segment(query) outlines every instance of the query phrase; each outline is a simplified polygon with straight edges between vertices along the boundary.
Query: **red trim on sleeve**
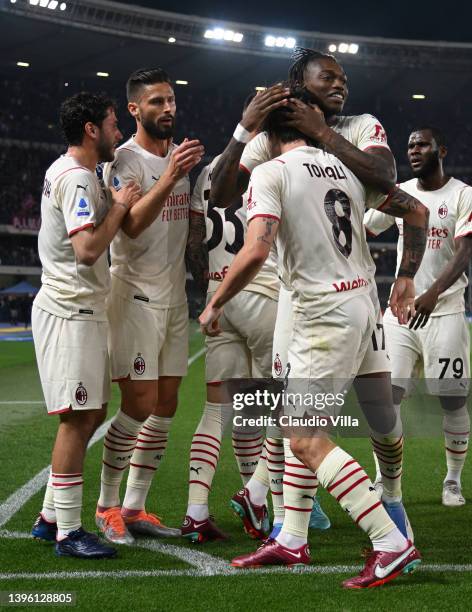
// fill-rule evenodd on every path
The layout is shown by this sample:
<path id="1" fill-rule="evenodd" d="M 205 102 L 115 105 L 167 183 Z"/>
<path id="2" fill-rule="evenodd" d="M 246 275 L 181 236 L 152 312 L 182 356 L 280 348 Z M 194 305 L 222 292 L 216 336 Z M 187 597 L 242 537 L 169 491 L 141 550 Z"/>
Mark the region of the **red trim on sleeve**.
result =
<path id="1" fill-rule="evenodd" d="M 252 217 L 248 221 L 248 222 L 258 217 L 270 218 L 280 221 L 280 218 L 274 215 L 269 214 L 265 214 L 261 213 L 262 214 L 257 214 Z"/>
<path id="2" fill-rule="evenodd" d="M 90 227 L 94 227 L 94 225 L 93 223 L 89 223 L 74 229 L 69 232 L 69 237 L 70 237 L 79 232 Z"/>
<path id="3" fill-rule="evenodd" d="M 75 167 L 69 168 L 66 170 L 62 172 L 54 179 L 55 181 L 57 180 L 63 175 L 70 171 L 75 170 L 81 169 L 82 170 L 87 170 L 85 171 L 91 172 L 89 169 L 82 166 L 77 166 Z"/>
<path id="4" fill-rule="evenodd" d="M 369 145 L 363 149 L 361 150 L 365 152 L 366 151 L 369 149 L 374 148 L 378 148 L 385 149 L 391 151 L 390 147 L 387 145 L 383 145 L 378 144 L 374 145 Z"/>
<path id="5" fill-rule="evenodd" d="M 276 161 L 285 165 L 286 161 L 285 163 L 284 161 L 277 158 L 273 160 Z"/>
<path id="6" fill-rule="evenodd" d="M 239 167 L 240 169 L 246 172 L 249 176 L 251 175 L 251 171 L 247 168 L 241 163 L 240 162 Z"/>
<path id="7" fill-rule="evenodd" d="M 203 212 L 191 209 L 190 208 L 190 213 L 196 214 L 199 215 L 204 216 L 204 213 Z"/>
<path id="8" fill-rule="evenodd" d="M 367 234 L 372 237 L 377 237 L 377 234 L 374 233 L 366 227 L 365 226 L 366 234 Z"/>
<path id="9" fill-rule="evenodd" d="M 468 236 L 472 234 L 472 230 L 470 230 L 465 233 L 454 237 L 455 241 L 456 240 L 460 238 Z"/>

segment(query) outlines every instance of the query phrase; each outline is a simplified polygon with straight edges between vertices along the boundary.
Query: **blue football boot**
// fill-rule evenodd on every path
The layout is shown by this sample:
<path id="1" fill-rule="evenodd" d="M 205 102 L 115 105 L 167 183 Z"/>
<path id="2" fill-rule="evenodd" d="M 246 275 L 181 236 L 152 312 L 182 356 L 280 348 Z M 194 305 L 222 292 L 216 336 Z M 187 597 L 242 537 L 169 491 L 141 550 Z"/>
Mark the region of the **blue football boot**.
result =
<path id="1" fill-rule="evenodd" d="M 329 529 L 331 525 L 330 520 L 324 512 L 321 507 L 317 499 L 315 498 L 313 507 L 311 512 L 309 524 L 309 528 L 312 529 L 325 530 Z"/>
<path id="2" fill-rule="evenodd" d="M 402 502 L 400 501 L 392 502 L 388 502 L 383 499 L 382 503 L 388 515 L 408 541 L 414 542 L 414 535 L 409 520 Z"/>
<path id="3" fill-rule="evenodd" d="M 57 522 L 49 522 L 44 519 L 41 513 L 37 517 L 32 529 L 32 534 L 33 538 L 40 540 L 49 541 L 56 541 L 57 527 Z"/>
<path id="4" fill-rule="evenodd" d="M 115 557 L 117 550 L 102 543 L 96 535 L 85 531 L 81 526 L 80 528 L 69 533 L 67 537 L 57 542 L 56 543 L 55 551 L 58 556 L 66 556 L 89 559 L 98 559 Z"/>

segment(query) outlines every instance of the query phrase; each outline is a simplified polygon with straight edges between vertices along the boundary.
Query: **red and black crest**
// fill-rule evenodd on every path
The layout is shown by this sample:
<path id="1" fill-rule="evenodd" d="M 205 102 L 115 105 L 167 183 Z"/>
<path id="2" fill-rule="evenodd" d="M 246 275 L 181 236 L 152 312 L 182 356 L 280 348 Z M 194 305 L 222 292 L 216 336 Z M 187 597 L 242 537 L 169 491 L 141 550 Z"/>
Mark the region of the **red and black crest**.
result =
<path id="1" fill-rule="evenodd" d="M 142 375 L 145 371 L 145 361 L 143 357 L 142 357 L 140 353 L 138 353 L 138 354 L 134 361 L 134 370 L 137 375 Z"/>
<path id="2" fill-rule="evenodd" d="M 279 355 L 278 352 L 275 357 L 273 365 L 274 371 L 277 376 L 281 375 L 283 370 L 283 366 Z"/>
<path id="3" fill-rule="evenodd" d="M 439 207 L 438 212 L 438 216 L 442 219 L 444 219 L 448 214 L 448 208 L 446 204 L 444 203 Z"/>
<path id="4" fill-rule="evenodd" d="M 77 403 L 82 406 L 86 404 L 88 397 L 88 395 L 86 389 L 80 381 L 79 384 L 76 390 L 75 394 L 75 398 Z"/>

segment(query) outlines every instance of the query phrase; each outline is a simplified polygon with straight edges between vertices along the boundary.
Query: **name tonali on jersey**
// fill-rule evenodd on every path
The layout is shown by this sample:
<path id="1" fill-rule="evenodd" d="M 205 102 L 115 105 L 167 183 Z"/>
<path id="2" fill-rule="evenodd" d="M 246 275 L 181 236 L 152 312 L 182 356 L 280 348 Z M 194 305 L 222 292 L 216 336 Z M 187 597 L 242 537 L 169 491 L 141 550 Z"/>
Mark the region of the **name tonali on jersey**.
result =
<path id="1" fill-rule="evenodd" d="M 302 146 L 291 150 L 270 162 L 257 166 L 252 174 L 250 186 L 250 200 L 248 204 L 248 219 L 259 217 L 277 218 L 280 222 L 276 240 L 279 259 L 283 272 L 283 277 L 294 290 L 294 306 L 296 311 L 312 318 L 320 316 L 356 294 L 367 293 L 369 289 L 370 272 L 365 254 L 368 249 L 363 226 L 363 217 L 365 206 L 376 208 L 385 201 L 386 196 L 378 193 L 368 193 L 356 176 L 333 155 L 312 147 Z"/>
<path id="2" fill-rule="evenodd" d="M 432 191 L 424 191 L 417 188 L 417 179 L 410 180 L 400 185 L 402 189 L 422 202 L 430 211 L 426 250 L 419 270 L 415 277 L 415 288 L 418 296 L 428 289 L 441 274 L 447 264 L 455 254 L 455 239 L 467 235 L 472 232 L 472 188 L 459 180 L 452 178 L 440 189 Z M 467 284 L 467 278 L 464 273 L 454 284 L 441 295 L 432 316 L 464 311 L 463 291 Z M 403 220 L 390 217 L 374 211 L 369 211 L 365 216 L 364 222 L 368 231 L 376 235 L 396 223 L 399 230 L 399 237 L 397 249 L 397 272 L 400 264 L 403 252 Z"/>
<path id="3" fill-rule="evenodd" d="M 199 176 L 192 195 L 191 212 L 205 215 L 207 248 L 209 253 L 209 292 L 215 291 L 219 283 L 224 279 L 235 256 L 243 246 L 247 229 L 247 192 L 230 206 L 226 208 L 215 207 L 209 204 L 209 197 L 211 185 L 211 174 L 220 156 L 217 156 L 210 165 L 205 167 Z M 277 275 L 277 265 L 276 252 L 272 251 L 260 272 L 246 289 L 258 292 L 268 296 L 276 298 L 279 290 L 279 283 Z"/>

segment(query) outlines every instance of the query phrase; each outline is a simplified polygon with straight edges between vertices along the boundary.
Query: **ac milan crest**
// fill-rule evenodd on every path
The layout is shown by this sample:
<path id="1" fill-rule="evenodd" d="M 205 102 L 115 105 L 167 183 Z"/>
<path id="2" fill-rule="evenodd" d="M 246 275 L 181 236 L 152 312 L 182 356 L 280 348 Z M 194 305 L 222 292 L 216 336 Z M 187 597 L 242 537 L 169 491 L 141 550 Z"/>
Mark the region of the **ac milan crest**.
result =
<path id="1" fill-rule="evenodd" d="M 82 406 L 86 404 L 88 397 L 87 391 L 86 390 L 81 381 L 79 384 L 76 390 L 75 394 L 75 398 L 77 403 Z"/>
<path id="2" fill-rule="evenodd" d="M 275 357 L 273 366 L 275 374 L 278 376 L 282 375 L 283 367 L 279 354 L 277 353 Z"/>
<path id="3" fill-rule="evenodd" d="M 448 214 L 448 208 L 446 204 L 444 203 L 439 207 L 438 212 L 438 216 L 442 219 L 444 219 Z"/>
<path id="4" fill-rule="evenodd" d="M 138 354 L 134 361 L 134 370 L 137 375 L 142 375 L 145 371 L 145 361 L 143 357 L 142 357 L 140 353 L 138 353 Z"/>

